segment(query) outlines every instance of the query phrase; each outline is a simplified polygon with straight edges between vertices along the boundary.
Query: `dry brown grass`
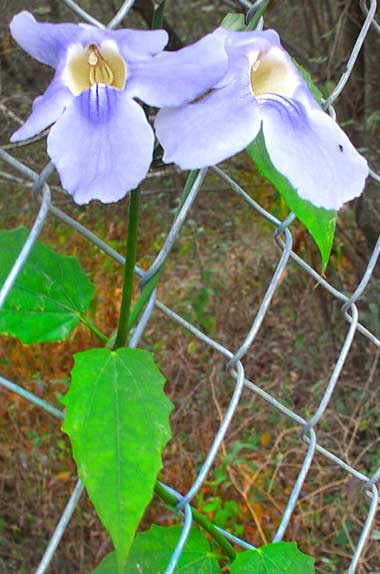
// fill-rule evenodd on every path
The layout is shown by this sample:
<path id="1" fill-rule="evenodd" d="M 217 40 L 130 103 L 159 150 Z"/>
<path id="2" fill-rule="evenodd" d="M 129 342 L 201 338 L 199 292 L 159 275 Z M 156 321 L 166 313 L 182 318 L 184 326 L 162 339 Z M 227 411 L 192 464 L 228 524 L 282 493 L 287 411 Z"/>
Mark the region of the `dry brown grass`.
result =
<path id="1" fill-rule="evenodd" d="M 231 349 L 237 348 L 247 332 L 279 256 L 268 227 L 230 192 L 202 191 L 177 244 L 158 293 L 161 300 L 200 325 Z M 69 446 L 56 421 L 14 395 L 1 390 L 0 449 L 0 512 L 2 533 L 0 551 L 4 573 L 27 573 L 35 566 L 74 485 L 76 474 L 69 452 Z M 288 268 L 259 335 L 245 361 L 247 376 L 306 418 L 317 406 L 347 328 L 337 304 L 292 264 Z M 226 480 L 220 485 L 212 473 L 198 502 L 200 507 L 209 499 L 237 500 L 239 511 L 231 528 L 241 524 L 249 541 L 258 545 L 270 539 L 282 513 L 306 451 L 298 437 L 299 429 L 246 390 L 217 463 L 218 470 L 237 442 L 259 441 L 254 449 L 241 448 L 239 465 L 233 459 L 225 466 Z M 176 407 L 172 417 L 173 438 L 165 454 L 164 480 L 181 491 L 188 489 L 211 442 L 232 391 L 232 383 L 225 377 L 223 360 L 156 311 L 142 342 L 153 352 L 167 378 L 167 390 Z M 317 454 L 287 534 L 287 539 L 297 539 L 304 550 L 330 561 L 319 560 L 319 572 L 334 572 L 347 564 L 365 517 L 366 508 L 357 483 Z M 318 429 L 319 442 L 362 470 L 370 471 L 378 461 L 378 424 L 380 412 L 377 401 L 378 358 L 358 336 L 328 411 Z M 67 387 L 73 352 L 99 344 L 80 327 L 66 343 L 25 347 L 11 339 L 3 338 L 0 357 L 2 374 L 54 403 Z M 44 229 L 43 240 L 63 253 L 75 253 L 97 286 L 96 321 L 108 335 L 115 325 L 120 296 L 121 279 L 119 267 L 54 220 Z M 87 499 L 82 499 L 50 569 L 51 574 L 87 572 L 111 546 Z M 142 265 L 148 265 L 161 243 L 172 218 L 173 193 L 145 196 L 139 252 Z M 123 250 L 126 202 L 110 207 L 91 206 L 74 212 L 83 223 Z M 21 221 L 30 221 L 33 214 L 21 208 L 30 202 L 24 192 L 16 190 L 17 196 L 7 204 L 13 215 L 2 224 L 10 227 Z M 344 259 L 332 264 L 329 274 L 343 286 L 349 286 L 357 280 L 349 262 Z M 371 572 L 380 561 L 376 541 L 371 542 L 358 572 Z M 168 524 L 174 517 L 155 500 L 142 526 L 152 520 Z M 298 246 L 308 258 L 314 257 L 310 244 Z M 200 305 L 193 305 L 205 289 L 207 296 Z M 211 178 L 206 187 L 215 188 L 217 182 Z M 267 203 L 267 196 L 260 191 L 260 200 Z M 159 187 L 147 182 L 144 189 Z"/>

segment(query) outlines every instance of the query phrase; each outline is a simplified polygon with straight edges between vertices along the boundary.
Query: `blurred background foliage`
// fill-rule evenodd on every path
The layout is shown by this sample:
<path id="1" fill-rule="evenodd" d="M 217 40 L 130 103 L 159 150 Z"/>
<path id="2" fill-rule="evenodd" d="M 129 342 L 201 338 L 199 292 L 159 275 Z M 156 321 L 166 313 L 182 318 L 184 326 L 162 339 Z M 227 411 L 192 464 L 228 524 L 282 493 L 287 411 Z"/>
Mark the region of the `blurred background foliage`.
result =
<path id="1" fill-rule="evenodd" d="M 231 349 L 237 349 L 247 332 L 280 256 L 273 242 L 273 229 L 210 173 L 179 238 L 158 291 L 160 299 Z M 0 389 L 0 574 L 28 573 L 35 568 L 76 480 L 67 439 L 61 433 L 55 420 L 17 397 Z M 257 545 L 272 539 L 306 450 L 298 437 L 299 429 L 268 405 L 246 392 L 218 459 L 195 504 L 218 524 Z M 293 264 L 288 265 L 263 326 L 245 362 L 248 377 L 306 418 L 318 405 L 347 331 L 338 303 Z M 143 345 L 154 352 L 168 380 L 167 390 L 176 407 L 172 419 L 174 437 L 166 451 L 163 479 L 183 492 L 189 487 L 209 447 L 232 391 L 232 381 L 227 380 L 221 358 L 157 312 L 143 337 Z M 344 571 L 368 511 L 358 482 L 317 455 L 287 533 L 287 539 L 297 539 L 302 549 L 316 556 L 318 573 L 326 574 Z M 277 29 L 288 52 L 307 68 L 324 94 L 328 96 L 342 73 L 364 18 L 354 0 L 272 0 L 266 14 L 266 26 Z M 371 473 L 380 463 L 379 353 L 358 334 L 327 412 L 317 428 L 320 443 L 364 472 Z M 7 29 L 12 15 L 25 7 L 43 21 L 77 21 L 76 16 L 59 0 L 0 0 L 0 145 L 7 146 L 10 135 L 29 114 L 33 99 L 47 87 L 52 72 L 18 49 Z M 67 343 L 25 347 L 11 338 L 0 338 L 0 373 L 58 405 L 68 386 L 73 352 L 98 345 L 93 336 L 79 326 Z M 380 166 L 377 146 L 380 122 L 379 37 L 371 30 L 348 84 L 336 104 L 337 118 L 376 171 Z M 352 292 L 366 267 L 369 254 L 380 231 L 380 193 L 370 182 L 363 197 L 341 210 L 332 257 L 326 278 L 343 291 Z M 109 335 L 114 329 L 120 302 L 122 277 L 118 266 L 51 216 L 41 238 L 60 253 L 75 254 L 97 287 L 92 319 Z M 143 204 L 138 263 L 147 268 L 162 245 L 176 209 L 178 196 L 186 175 L 171 166 L 154 169 L 143 185 Z M 110 548 L 110 542 L 85 496 L 56 554 L 50 570 L 51 574 L 87 573 Z M 217 28 L 227 11 L 243 11 L 239 1 L 167 0 L 164 23 L 171 36 L 170 49 L 176 49 Z M 123 253 L 128 199 L 112 205 L 75 206 L 52 177 L 53 201 Z M 31 224 L 38 208 L 25 181 L 2 164 L 0 168 L 0 225 L 6 228 Z M 258 175 L 243 152 L 224 166 L 262 206 L 282 218 L 288 213 L 278 194 Z M 358 305 L 364 324 L 380 337 L 379 280 L 378 272 Z M 294 250 L 319 270 L 320 262 L 316 248 L 301 225 L 293 224 Z M 47 163 L 44 140 L 12 152 L 38 171 Z M 376 526 L 357 574 L 378 571 L 380 524 Z M 121 0 L 81 0 L 81 6 L 103 21 L 110 20 Z M 151 25 L 153 0 L 137 0 L 126 25 L 139 28 Z M 155 499 L 141 528 L 153 521 L 170 525 L 176 518 Z"/>

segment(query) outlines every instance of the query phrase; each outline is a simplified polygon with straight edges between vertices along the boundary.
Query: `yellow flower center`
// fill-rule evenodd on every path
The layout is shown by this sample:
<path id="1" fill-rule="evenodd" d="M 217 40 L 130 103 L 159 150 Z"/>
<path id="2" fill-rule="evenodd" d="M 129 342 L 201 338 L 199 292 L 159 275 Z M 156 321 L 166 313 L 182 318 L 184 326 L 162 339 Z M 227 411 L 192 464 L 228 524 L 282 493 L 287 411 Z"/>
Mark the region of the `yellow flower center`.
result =
<path id="1" fill-rule="evenodd" d="M 126 80 L 126 68 L 124 60 L 120 55 L 114 42 L 110 41 L 105 41 L 100 47 L 95 44 L 91 44 L 86 48 L 80 45 L 71 46 L 69 50 L 67 61 L 63 75 L 68 86 L 74 95 L 78 95 L 92 86 L 96 84 L 104 84 L 121 90 L 124 88 Z"/>
<path id="2" fill-rule="evenodd" d="M 270 93 L 286 96 L 290 96 L 294 93 L 295 85 L 295 77 L 288 63 L 284 60 L 281 52 L 274 47 L 271 51 L 260 53 L 250 70 L 250 79 L 253 92 L 256 97 Z"/>

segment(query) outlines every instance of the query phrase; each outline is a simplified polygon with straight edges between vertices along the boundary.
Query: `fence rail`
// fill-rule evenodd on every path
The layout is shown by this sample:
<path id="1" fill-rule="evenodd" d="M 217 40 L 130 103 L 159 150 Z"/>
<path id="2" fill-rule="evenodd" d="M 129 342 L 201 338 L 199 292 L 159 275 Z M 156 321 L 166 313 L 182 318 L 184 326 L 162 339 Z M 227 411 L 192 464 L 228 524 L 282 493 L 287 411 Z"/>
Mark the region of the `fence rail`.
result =
<path id="1" fill-rule="evenodd" d="M 357 303 L 368 286 L 380 255 L 380 236 L 377 242 L 362 278 L 357 287 L 350 295 L 346 295 L 323 278 L 304 260 L 292 250 L 292 236 L 290 228 L 293 216 L 281 221 L 269 213 L 253 199 L 222 168 L 214 167 L 213 172 L 225 183 L 254 211 L 274 226 L 274 239 L 278 249 L 278 263 L 248 333 L 237 351 L 233 351 L 207 335 L 158 300 L 156 290 L 152 293 L 131 340 L 131 346 L 136 346 L 152 316 L 158 311 L 188 331 L 201 342 L 214 350 L 224 358 L 227 373 L 235 379 L 234 391 L 223 419 L 196 479 L 188 492 L 181 494 L 166 486 L 169 491 L 177 497 L 179 502 L 177 510 L 183 512 L 184 518 L 182 534 L 165 574 L 173 573 L 186 540 L 192 521 L 190 502 L 201 487 L 211 467 L 237 408 L 244 388 L 250 391 L 300 426 L 300 439 L 306 447 L 304 459 L 273 540 L 280 541 L 285 534 L 313 460 L 317 453 L 362 483 L 362 496 L 368 507 L 368 513 L 360 536 L 355 545 L 348 573 L 355 574 L 378 511 L 380 467 L 370 476 L 364 473 L 322 446 L 318 440 L 316 426 L 325 413 L 351 348 L 356 333 L 365 338 L 375 354 L 380 348 L 380 339 L 361 324 Z M 279 287 L 282 274 L 291 260 L 295 262 L 303 272 L 311 276 L 320 286 L 341 303 L 341 312 L 347 323 L 347 332 L 337 360 L 324 390 L 318 407 L 310 418 L 306 420 L 280 402 L 277 398 L 246 378 L 242 360 L 251 347 L 261 327 L 274 295 Z M 51 162 L 38 174 L 11 155 L 12 147 L 20 147 L 20 143 L 0 148 L 0 160 L 31 182 L 34 198 L 40 202 L 40 208 L 26 242 L 0 291 L 0 308 L 3 306 L 39 235 L 48 217 L 52 216 L 63 222 L 96 246 L 122 266 L 126 263 L 123 257 L 92 232 L 54 205 L 47 181 L 54 169 Z M 168 234 L 163 247 L 148 272 L 136 267 L 136 274 L 141 277 L 140 288 L 158 270 L 176 240 L 190 208 L 203 184 L 206 170 L 201 170 L 185 202 L 181 208 Z M 380 34 L 380 28 L 375 19 L 376 1 L 365 2 L 361 0 L 360 5 L 365 17 L 362 28 L 348 60 L 346 68 L 335 89 L 325 102 L 325 109 L 334 117 L 333 104 L 342 92 L 349 78 L 360 50 L 371 26 Z M 43 574 L 47 572 L 49 565 L 83 491 L 83 485 L 79 480 L 34 574 Z M 0 386 L 19 395 L 59 419 L 64 418 L 61 411 L 22 387 L 0 376 Z M 63 0 L 82 20 L 99 27 L 106 27 L 85 11 L 73 0 Z M 133 5 L 133 0 L 127 0 L 107 26 L 113 28 L 119 25 Z M 240 2 L 248 11 L 250 18 L 262 6 L 263 0 L 251 4 L 245 0 Z M 223 531 L 225 536 L 243 548 L 253 548 L 250 544 Z M 370 176 L 379 183 L 380 177 L 371 170 Z M 259 29 L 263 27 L 262 16 L 258 24 Z"/>

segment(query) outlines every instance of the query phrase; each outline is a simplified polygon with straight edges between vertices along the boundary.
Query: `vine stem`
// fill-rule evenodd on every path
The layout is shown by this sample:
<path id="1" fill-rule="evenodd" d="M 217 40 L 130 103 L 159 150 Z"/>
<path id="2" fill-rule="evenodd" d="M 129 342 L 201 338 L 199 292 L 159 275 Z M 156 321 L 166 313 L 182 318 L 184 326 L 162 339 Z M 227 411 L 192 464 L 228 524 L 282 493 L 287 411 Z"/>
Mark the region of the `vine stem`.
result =
<path id="1" fill-rule="evenodd" d="M 107 344 L 108 342 L 108 337 L 100 331 L 92 321 L 87 318 L 83 316 L 80 316 L 80 318 L 81 322 L 95 334 L 103 343 Z"/>
<path id="2" fill-rule="evenodd" d="M 129 319 L 133 292 L 135 273 L 135 268 L 137 249 L 138 226 L 139 216 L 139 202 L 140 190 L 138 188 L 130 192 L 130 200 L 128 220 L 128 230 L 126 252 L 126 258 L 121 305 L 117 333 L 114 346 L 114 350 L 126 345 L 130 328 L 129 325 Z"/>
<path id="3" fill-rule="evenodd" d="M 169 254 L 168 252 L 165 260 L 157 271 L 144 286 L 140 295 L 140 296 L 132 309 L 129 316 L 129 330 L 133 327 L 138 320 L 141 313 L 148 301 L 150 296 L 154 290 L 164 271 L 166 264 L 166 260 Z M 188 196 L 199 173 L 199 170 L 194 170 L 190 172 L 180 198 L 179 204 L 174 217 L 174 221 L 176 220 Z"/>
<path id="4" fill-rule="evenodd" d="M 195 522 L 208 532 L 221 548 L 223 548 L 230 561 L 235 559 L 237 554 L 234 548 L 215 526 L 202 514 L 191 506 L 192 515 Z M 157 495 L 166 503 L 170 506 L 176 508 L 178 501 L 176 497 L 168 492 L 161 483 L 157 481 L 154 489 Z"/>

